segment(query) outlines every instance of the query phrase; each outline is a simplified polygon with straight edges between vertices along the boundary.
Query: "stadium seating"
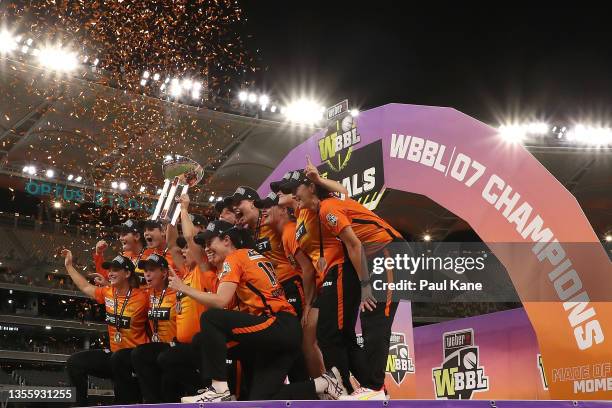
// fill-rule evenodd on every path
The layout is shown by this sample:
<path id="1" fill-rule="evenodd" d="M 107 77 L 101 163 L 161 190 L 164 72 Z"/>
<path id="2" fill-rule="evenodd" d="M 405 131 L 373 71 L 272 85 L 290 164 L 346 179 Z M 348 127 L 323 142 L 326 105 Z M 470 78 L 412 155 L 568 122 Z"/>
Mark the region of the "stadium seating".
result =
<path id="1" fill-rule="evenodd" d="M 17 382 L 12 376 L 7 373 L 2 369 L 0 369 L 0 384 L 5 385 L 13 385 L 17 384 Z"/>

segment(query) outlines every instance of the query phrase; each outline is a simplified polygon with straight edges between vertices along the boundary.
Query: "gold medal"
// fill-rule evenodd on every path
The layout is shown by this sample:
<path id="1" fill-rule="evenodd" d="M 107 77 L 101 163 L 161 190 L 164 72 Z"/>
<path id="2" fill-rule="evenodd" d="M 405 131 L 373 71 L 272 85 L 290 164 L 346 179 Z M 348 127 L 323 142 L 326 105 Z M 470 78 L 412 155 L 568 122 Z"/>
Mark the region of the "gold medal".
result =
<path id="1" fill-rule="evenodd" d="M 117 330 L 114 336 L 114 341 L 117 343 L 121 343 L 122 341 L 122 337 L 120 332 L 118 331 Z"/>
<path id="2" fill-rule="evenodd" d="M 151 340 L 156 343 L 160 341 L 159 337 L 157 333 L 153 333 Z"/>
<path id="3" fill-rule="evenodd" d="M 177 299 L 175 305 L 175 309 L 177 314 L 181 314 L 182 310 L 181 300 L 182 298 L 182 292 L 178 292 L 177 295 Z M 181 295 L 180 300 L 178 294 L 180 293 Z"/>

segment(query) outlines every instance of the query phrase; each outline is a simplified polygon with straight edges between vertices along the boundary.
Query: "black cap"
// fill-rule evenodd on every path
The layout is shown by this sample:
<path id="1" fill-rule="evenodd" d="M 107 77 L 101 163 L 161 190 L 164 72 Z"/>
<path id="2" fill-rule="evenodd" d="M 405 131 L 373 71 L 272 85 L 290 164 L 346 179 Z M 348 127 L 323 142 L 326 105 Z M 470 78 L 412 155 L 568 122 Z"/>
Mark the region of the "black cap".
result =
<path id="1" fill-rule="evenodd" d="M 105 269 L 110 269 L 113 267 L 117 267 L 117 268 L 129 270 L 131 272 L 135 272 L 135 266 L 131 259 L 125 256 L 121 255 L 117 255 L 112 261 L 107 261 L 102 263 L 102 267 Z"/>
<path id="2" fill-rule="evenodd" d="M 139 268 L 145 270 L 149 267 L 158 268 L 169 268 L 168 263 L 165 257 L 159 255 L 154 253 L 153 253 L 145 260 L 141 260 L 137 263 Z"/>
<path id="3" fill-rule="evenodd" d="M 191 222 L 192 220 L 193 225 L 198 226 L 203 226 L 207 225 L 208 221 L 207 218 L 201 215 L 197 214 L 190 214 Z"/>
<path id="4" fill-rule="evenodd" d="M 162 222 L 158 220 L 152 220 L 148 219 L 144 221 L 143 229 L 152 229 L 157 228 L 162 229 Z"/>
<path id="5" fill-rule="evenodd" d="M 293 172 L 294 171 L 290 171 L 285 173 L 282 179 L 278 181 L 274 181 L 270 183 L 270 188 L 272 192 L 277 193 L 280 191 L 280 187 L 282 184 L 290 179 Z"/>
<path id="6" fill-rule="evenodd" d="M 278 205 L 279 199 L 278 195 L 274 192 L 270 192 L 264 199 L 259 199 L 254 201 L 254 206 L 259 209 L 269 208 Z"/>
<path id="7" fill-rule="evenodd" d="M 304 184 L 308 185 L 312 183 L 310 179 L 307 178 L 303 170 L 297 170 L 292 172 L 291 171 L 290 179 L 286 181 L 281 184 L 279 189 L 284 193 L 289 194 L 295 192 L 295 191 L 299 185 Z"/>
<path id="8" fill-rule="evenodd" d="M 216 202 L 214 207 L 216 212 L 219 214 L 221 214 L 225 208 L 230 209 L 228 210 L 233 211 L 233 201 L 232 197 L 225 197 L 223 200 Z"/>
<path id="9" fill-rule="evenodd" d="M 231 196 L 233 203 L 238 203 L 243 200 L 256 200 L 260 198 L 256 190 L 250 187 L 246 186 L 239 186 L 236 190 L 232 196 Z"/>
<path id="10" fill-rule="evenodd" d="M 199 233 L 194 236 L 194 242 L 200 246 L 204 246 L 207 240 L 213 237 L 217 236 L 221 236 L 230 230 L 236 228 L 233 224 L 222 220 L 217 220 L 209 223 L 204 231 Z"/>
<path id="11" fill-rule="evenodd" d="M 128 219 L 123 223 L 114 227 L 115 231 L 121 234 L 134 233 L 140 233 L 139 223 L 137 221 L 130 219 Z"/>

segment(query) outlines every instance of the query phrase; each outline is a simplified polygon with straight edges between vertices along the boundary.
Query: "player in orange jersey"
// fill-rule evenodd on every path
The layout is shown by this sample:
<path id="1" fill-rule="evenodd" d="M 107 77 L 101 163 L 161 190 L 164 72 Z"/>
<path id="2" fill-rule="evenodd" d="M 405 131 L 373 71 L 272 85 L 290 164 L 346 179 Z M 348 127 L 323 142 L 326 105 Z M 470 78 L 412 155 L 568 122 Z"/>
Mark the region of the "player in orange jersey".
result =
<path id="1" fill-rule="evenodd" d="M 296 231 L 296 240 L 301 249 L 308 255 L 317 268 L 317 298 L 312 307 L 318 310 L 317 329 L 317 340 L 323 355 L 326 367 L 337 366 L 342 376 L 346 389 L 352 389 L 349 372 L 352 372 L 357 379 L 364 378 L 368 369 L 366 365 L 365 354 L 357 343 L 355 329 L 360 301 L 359 279 L 353 265 L 345 254 L 342 242 L 321 226 L 318 211 L 319 196 L 330 196 L 330 191 L 316 185 L 301 171 L 293 171 L 288 180 L 280 184 L 282 195 L 293 195 L 299 207 Z"/>
<path id="2" fill-rule="evenodd" d="M 72 253 L 65 248 L 61 253 L 65 260 L 66 270 L 79 289 L 98 303 L 106 305 L 106 319 L 110 341 L 110 350 L 87 350 L 75 353 L 67 360 L 67 371 L 72 384 L 76 387 L 76 401 L 79 406 L 87 406 L 88 375 L 104 378 L 112 378 L 115 392 L 115 402 L 121 404 L 140 403 L 140 392 L 137 379 L 132 376 L 133 369 L 130 356 L 134 347 L 149 342 L 147 319 L 148 299 L 147 292 L 139 288 L 132 261 L 127 257 L 119 255 L 109 262 L 105 262 L 102 266 L 109 270 L 108 277 L 111 286 L 97 287 L 89 283 L 86 278 L 75 269 L 72 263 Z"/>
<path id="3" fill-rule="evenodd" d="M 182 402 L 208 402 L 227 401 L 231 399 L 227 381 L 227 370 L 225 364 L 228 354 L 228 342 L 239 344 L 229 350 L 233 357 L 247 357 L 251 359 L 253 380 L 249 396 L 250 400 L 271 399 L 315 399 L 317 391 L 337 398 L 344 390 L 335 370 L 314 380 L 283 385 L 284 380 L 300 349 L 301 328 L 292 306 L 287 302 L 270 261 L 255 250 L 246 247 L 249 237 L 246 231 L 223 221 L 216 221 L 209 224 L 205 232 L 196 237 L 196 241 L 205 242 L 214 262 L 222 262 L 222 268 L 219 272 L 219 286 L 216 293 L 196 293 L 190 288 L 182 285 L 178 277 L 172 277 L 173 284 L 210 308 L 201 318 L 202 340 L 202 376 L 212 380 L 210 387 L 194 397 L 183 398 Z M 238 299 L 238 310 L 223 310 L 235 295 Z"/>
<path id="4" fill-rule="evenodd" d="M 149 299 L 148 317 L 151 335 L 151 343 L 140 345 L 133 350 L 131 355 L 132 361 L 142 391 L 143 403 L 158 403 L 163 401 L 160 368 L 157 362 L 158 356 L 169 348 L 171 342 L 175 340 L 177 329 L 175 304 L 176 306 L 176 292 L 168 286 L 169 267 L 165 258 L 154 253 L 145 260 L 140 260 L 138 267 L 144 270 L 144 276 L 146 280 Z"/>

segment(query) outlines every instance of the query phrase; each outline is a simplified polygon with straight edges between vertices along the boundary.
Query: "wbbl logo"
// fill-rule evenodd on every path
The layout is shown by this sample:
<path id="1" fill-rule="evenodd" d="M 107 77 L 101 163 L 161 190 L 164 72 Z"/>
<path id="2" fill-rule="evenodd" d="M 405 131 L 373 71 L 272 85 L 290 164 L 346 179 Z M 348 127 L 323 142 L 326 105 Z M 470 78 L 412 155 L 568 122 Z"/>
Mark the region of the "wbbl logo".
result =
<path id="1" fill-rule="evenodd" d="M 405 339 L 405 334 L 392 332 L 390 339 L 390 345 L 386 368 L 386 372 L 390 374 L 397 385 L 401 385 L 405 377 L 409 373 L 415 373 L 415 368 L 413 360 L 410 356 L 409 349 Z"/>
<path id="2" fill-rule="evenodd" d="M 444 359 L 441 367 L 432 369 L 434 388 L 436 399 L 471 399 L 474 392 L 485 391 L 489 389 L 489 380 L 484 371 L 484 367 L 479 366 L 478 354 L 479 348 L 474 343 L 474 339 L 473 328 L 459 331 L 449 332 L 443 334 L 443 351 Z"/>

